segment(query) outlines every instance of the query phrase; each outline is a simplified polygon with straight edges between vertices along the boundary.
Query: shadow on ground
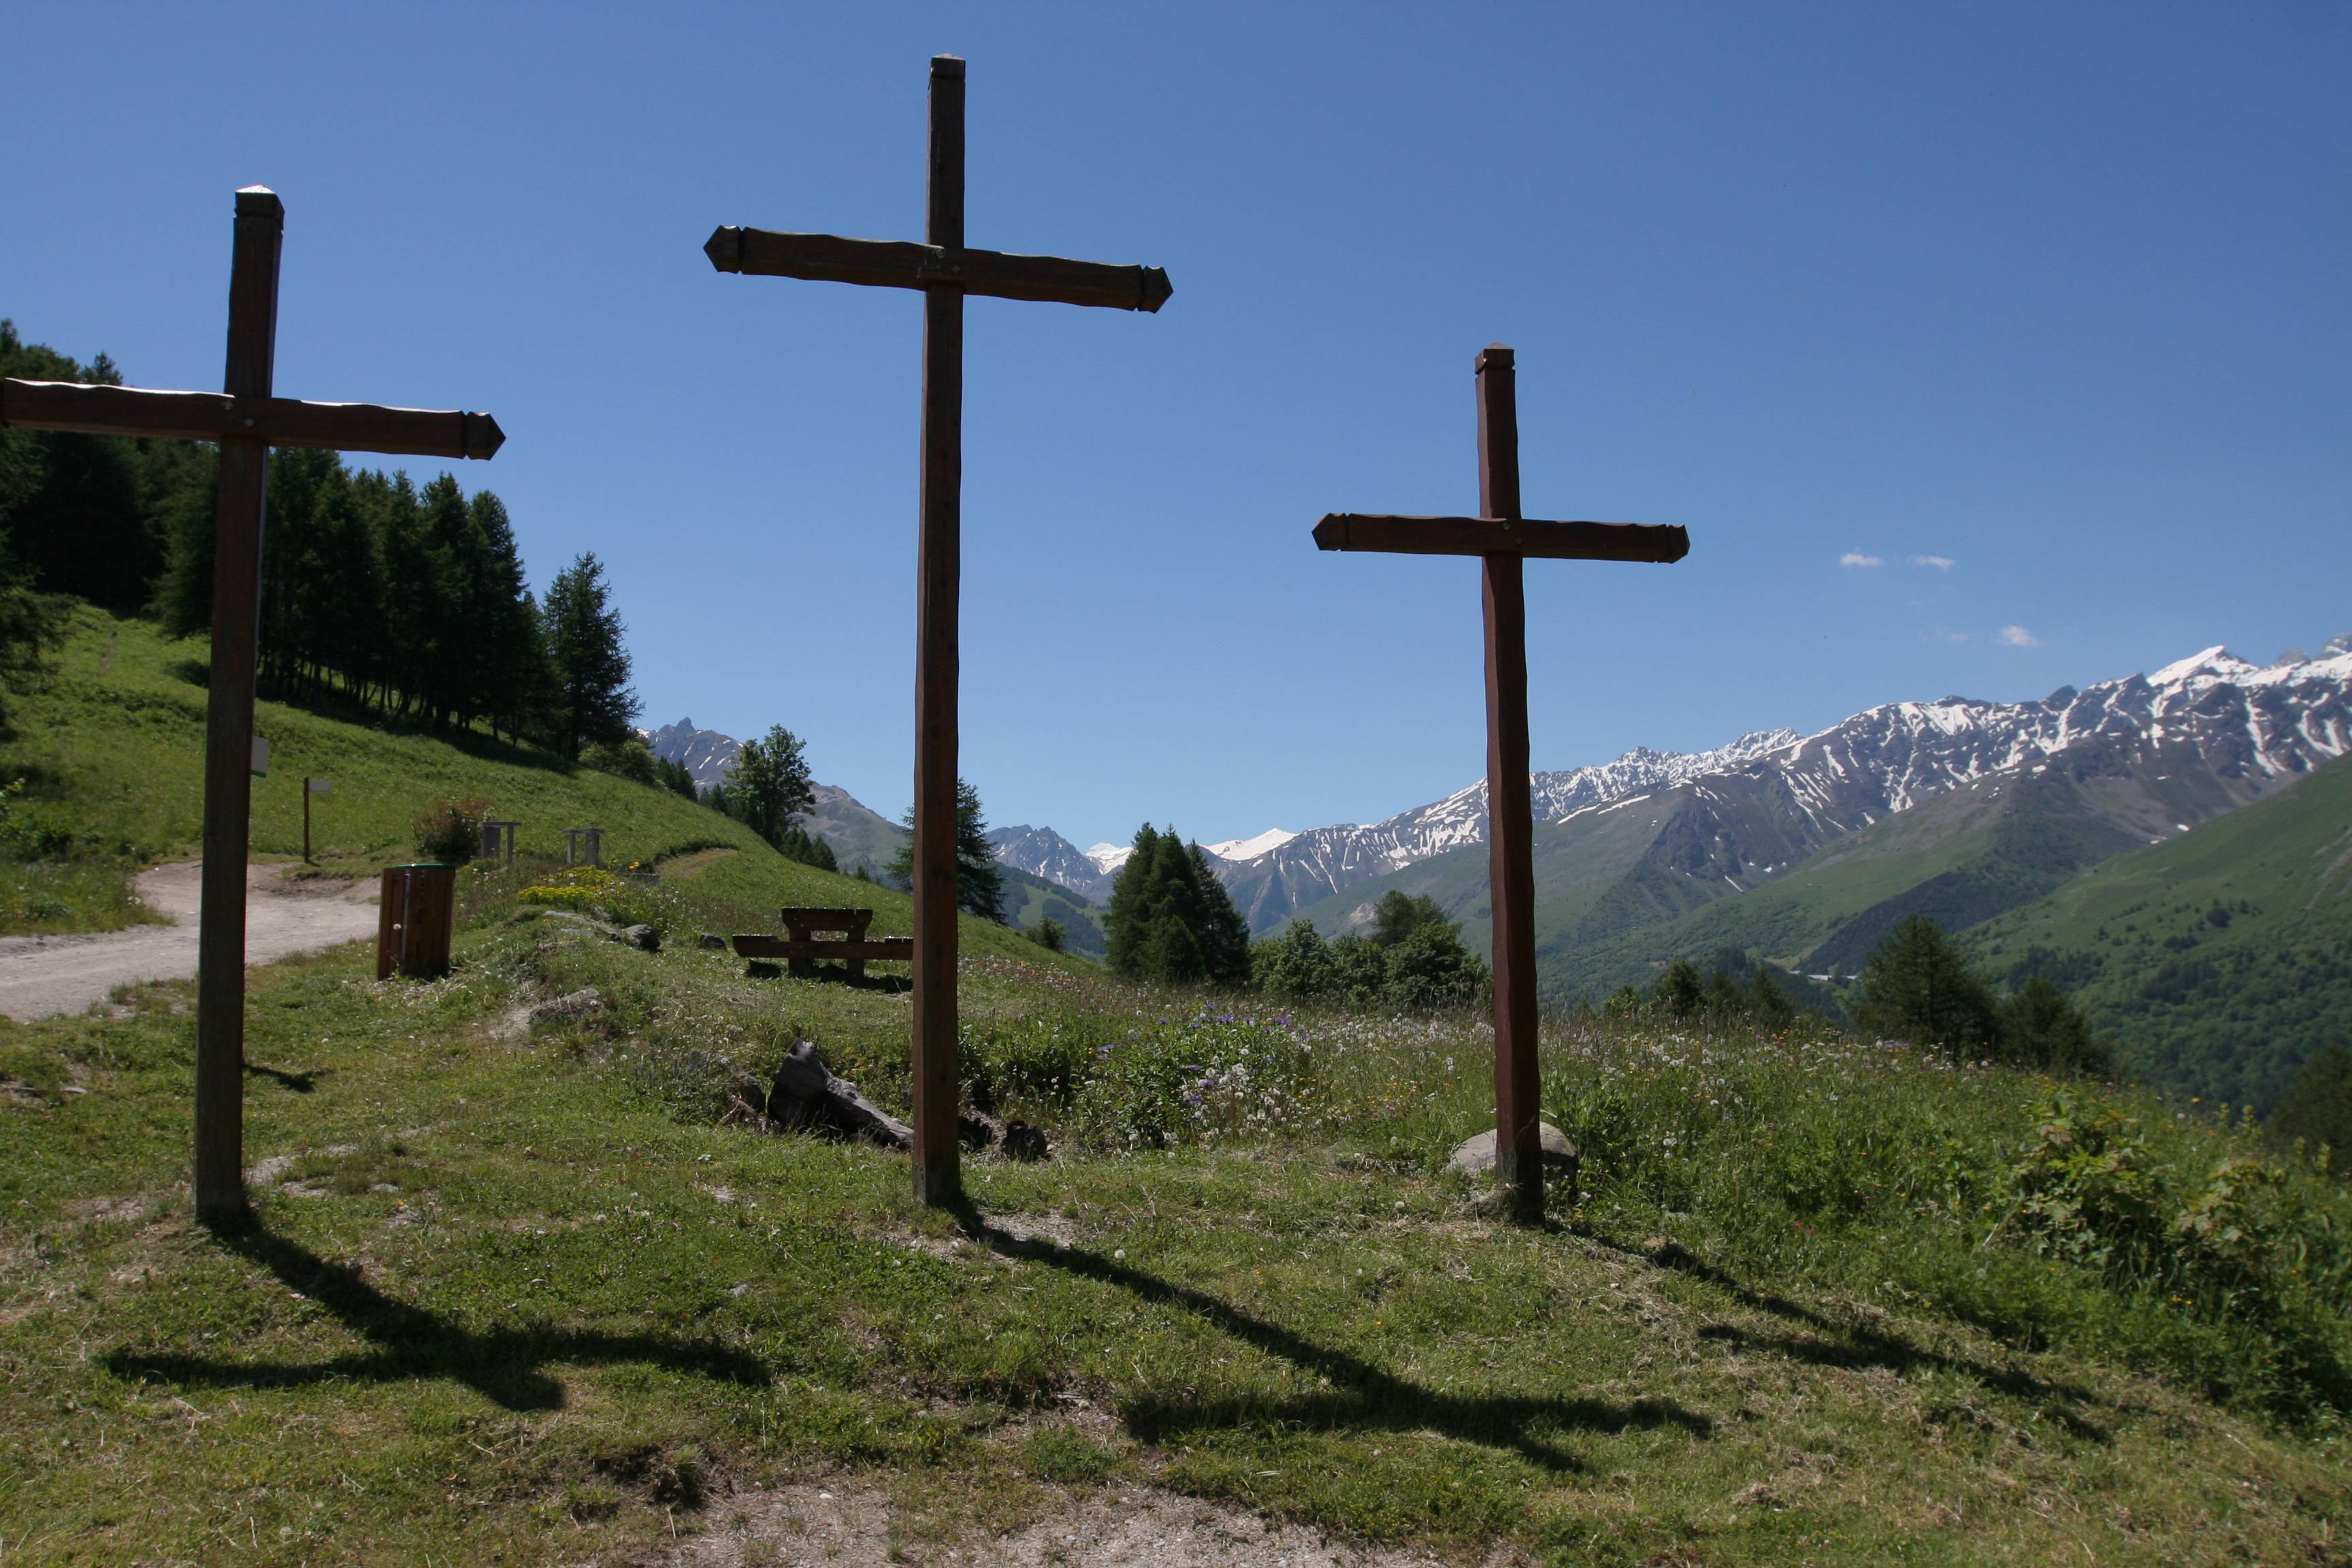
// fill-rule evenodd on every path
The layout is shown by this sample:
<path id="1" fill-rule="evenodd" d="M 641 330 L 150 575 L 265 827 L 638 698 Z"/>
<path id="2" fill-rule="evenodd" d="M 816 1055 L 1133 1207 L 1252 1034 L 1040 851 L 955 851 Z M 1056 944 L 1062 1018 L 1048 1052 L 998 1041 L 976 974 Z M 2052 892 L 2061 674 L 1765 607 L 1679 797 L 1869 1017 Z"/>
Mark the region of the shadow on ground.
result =
<path id="1" fill-rule="evenodd" d="M 564 1405 L 563 1384 L 545 1369 L 551 1365 L 637 1363 L 757 1387 L 772 1382 L 772 1369 L 756 1358 L 723 1345 L 652 1334 L 616 1334 L 556 1329 L 541 1323 L 479 1333 L 439 1314 L 385 1295 L 349 1265 L 330 1262 L 257 1223 L 216 1233 L 223 1247 L 266 1269 L 286 1287 L 314 1300 L 372 1345 L 368 1351 L 303 1364 L 116 1351 L 102 1358 L 111 1373 L 128 1378 L 149 1377 L 189 1386 L 292 1387 L 341 1380 L 383 1382 L 445 1379 L 461 1383 L 510 1411 L 552 1410 Z"/>
<path id="2" fill-rule="evenodd" d="M 1120 1414 L 1138 1439 L 1156 1444 L 1193 1431 L 1275 1423 L 1318 1430 L 1433 1431 L 1458 1440 L 1511 1451 L 1547 1469 L 1563 1474 L 1586 1468 L 1558 1441 L 1570 1433 L 1614 1434 L 1633 1429 L 1675 1428 L 1697 1439 L 1713 1436 L 1713 1420 L 1669 1400 L 1647 1398 L 1621 1402 L 1585 1398 L 1455 1394 L 1424 1388 L 1349 1352 L 1328 1347 L 1199 1289 L 1165 1279 L 1086 1248 L 1028 1240 L 995 1226 L 969 1204 L 957 1212 L 964 1234 L 1002 1255 L 1019 1258 L 1130 1293 L 1141 1300 L 1190 1312 L 1223 1333 L 1329 1382 L 1331 1387 L 1285 1398 L 1244 1401 L 1152 1398 L 1123 1404 Z"/>

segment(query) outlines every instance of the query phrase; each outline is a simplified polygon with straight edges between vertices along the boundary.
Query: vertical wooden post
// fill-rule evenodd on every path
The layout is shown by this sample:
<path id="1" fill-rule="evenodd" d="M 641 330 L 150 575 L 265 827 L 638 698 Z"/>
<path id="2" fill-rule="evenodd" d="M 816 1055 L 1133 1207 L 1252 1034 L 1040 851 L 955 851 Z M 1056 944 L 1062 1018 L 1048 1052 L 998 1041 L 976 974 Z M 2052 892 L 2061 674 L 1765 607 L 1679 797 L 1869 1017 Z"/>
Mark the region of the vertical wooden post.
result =
<path id="1" fill-rule="evenodd" d="M 1483 595 L 1488 734 L 1487 805 L 1493 943 L 1496 1113 L 1496 1174 L 1518 1219 L 1541 1220 L 1543 1202 L 1533 900 L 1523 559 L 1515 553 L 1483 556 Z M 1521 515 L 1513 350 L 1495 343 L 1478 354 L 1475 368 L 1478 416 L 1480 516 L 1517 520 Z"/>
<path id="2" fill-rule="evenodd" d="M 247 860 L 249 842 L 250 769 L 268 444 L 260 436 L 220 441 L 200 898 L 198 1026 L 194 1095 L 194 1195 L 198 1220 L 209 1225 L 234 1224 L 247 1212 L 242 1182 L 243 1023 Z M 237 399 L 267 399 L 273 391 L 274 338 L 283 217 L 280 200 L 265 187 L 237 191 L 224 391 Z"/>
<path id="3" fill-rule="evenodd" d="M 913 1059 L 914 1180 L 918 1201 L 940 1205 L 960 1198 L 957 1045 L 957 829 L 961 451 L 963 293 L 958 287 L 935 285 L 926 289 L 920 477 L 914 831 Z M 952 252 L 964 247 L 965 63 L 954 56 L 940 56 L 931 61 L 927 242 Z"/>
<path id="4" fill-rule="evenodd" d="M 306 865 L 312 862 L 311 830 L 311 778 L 306 774 L 302 779 L 303 825 L 303 860 Z"/>

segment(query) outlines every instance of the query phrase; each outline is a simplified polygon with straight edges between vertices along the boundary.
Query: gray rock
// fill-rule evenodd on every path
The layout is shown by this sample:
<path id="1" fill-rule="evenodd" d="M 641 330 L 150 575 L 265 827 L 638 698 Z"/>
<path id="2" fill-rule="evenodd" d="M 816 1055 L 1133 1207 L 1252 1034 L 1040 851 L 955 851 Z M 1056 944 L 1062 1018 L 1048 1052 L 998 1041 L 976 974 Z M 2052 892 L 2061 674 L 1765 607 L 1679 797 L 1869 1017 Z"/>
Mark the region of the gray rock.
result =
<path id="1" fill-rule="evenodd" d="M 585 988 L 539 1005 L 531 1008 L 529 1015 L 529 1022 L 534 1026 L 572 1021 L 591 1016 L 602 1010 L 605 1004 L 600 993 L 593 988 Z"/>
<path id="2" fill-rule="evenodd" d="M 621 934 L 624 940 L 642 951 L 651 952 L 660 951 L 660 936 L 656 929 L 649 924 L 638 923 L 625 928 Z"/>
<path id="3" fill-rule="evenodd" d="M 1051 1150 L 1048 1141 L 1042 1131 L 1016 1118 L 1007 1122 L 1003 1141 L 1003 1152 L 1008 1159 L 1026 1163 L 1044 1161 L 1050 1157 Z"/>
<path id="4" fill-rule="evenodd" d="M 726 951 L 730 945 L 725 937 L 713 933 L 705 932 L 698 935 L 697 944 L 698 948 L 708 950 Z"/>
<path id="5" fill-rule="evenodd" d="M 851 1082 L 829 1071 L 818 1058 L 813 1042 L 803 1041 L 795 1045 L 778 1070 L 765 1112 L 772 1121 L 785 1128 L 818 1128 L 903 1150 L 912 1147 L 912 1128 L 876 1108 Z"/>
<path id="6" fill-rule="evenodd" d="M 1491 1128 L 1461 1142 L 1453 1152 L 1448 1162 L 1452 1169 L 1475 1176 L 1492 1173 L 1496 1163 L 1496 1131 Z M 1538 1124 L 1545 1168 L 1574 1173 L 1578 1164 L 1578 1152 L 1573 1143 L 1556 1126 L 1545 1121 Z"/>

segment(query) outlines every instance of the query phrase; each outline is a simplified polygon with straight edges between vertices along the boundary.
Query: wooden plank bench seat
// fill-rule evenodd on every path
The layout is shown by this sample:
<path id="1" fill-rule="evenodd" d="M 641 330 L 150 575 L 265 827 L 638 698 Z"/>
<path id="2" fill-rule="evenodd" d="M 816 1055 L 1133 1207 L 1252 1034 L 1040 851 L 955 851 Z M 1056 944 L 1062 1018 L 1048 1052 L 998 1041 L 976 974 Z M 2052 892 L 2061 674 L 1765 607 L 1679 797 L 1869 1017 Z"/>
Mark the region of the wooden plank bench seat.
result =
<path id="1" fill-rule="evenodd" d="M 816 961 L 845 960 L 852 978 L 864 978 L 866 960 L 911 963 L 914 942 L 911 937 L 866 937 L 875 911 L 867 909 L 786 907 L 779 914 L 788 934 L 781 937 L 764 933 L 742 933 L 733 937 L 733 951 L 746 959 L 787 959 L 793 975 L 805 978 L 814 974 Z M 824 932 L 838 932 L 837 936 L 819 935 Z"/>

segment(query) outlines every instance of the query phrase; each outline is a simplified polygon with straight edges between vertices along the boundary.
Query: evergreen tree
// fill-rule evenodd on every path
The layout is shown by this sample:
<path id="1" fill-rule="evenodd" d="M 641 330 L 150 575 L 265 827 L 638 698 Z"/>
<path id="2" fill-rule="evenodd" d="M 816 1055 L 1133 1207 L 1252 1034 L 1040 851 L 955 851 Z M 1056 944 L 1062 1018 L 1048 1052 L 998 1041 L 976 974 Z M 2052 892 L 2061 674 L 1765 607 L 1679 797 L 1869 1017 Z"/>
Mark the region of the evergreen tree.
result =
<path id="1" fill-rule="evenodd" d="M 1380 900 L 1366 942 L 1378 954 L 1384 971 L 1377 1000 L 1392 1007 L 1424 1008 L 1472 1000 L 1490 983 L 1486 964 L 1461 943 L 1458 924 L 1447 920 L 1435 900 L 1391 889 Z"/>
<path id="2" fill-rule="evenodd" d="M 2352 1053 L 2341 1042 L 2327 1046 L 2307 1060 L 2265 1125 L 2274 1139 L 2288 1145 L 2300 1139 L 2312 1152 L 2326 1148 L 2331 1169 L 2339 1175 L 2352 1175 Z"/>
<path id="3" fill-rule="evenodd" d="M 1160 833 L 1147 824 L 1139 829 L 1129 856 L 1114 884 L 1105 934 L 1113 970 L 1143 978 L 1246 984 L 1251 968 L 1246 925 L 1210 868 L 1205 852 L 1171 832 Z"/>
<path id="4" fill-rule="evenodd" d="M 793 816 L 807 811 L 814 805 L 813 780 L 804 757 L 803 742 L 782 726 L 772 726 L 765 737 L 743 742 L 730 776 L 728 798 L 732 814 L 772 845 L 780 845 Z"/>
<path id="5" fill-rule="evenodd" d="M 1678 959 L 1670 963 L 1652 990 L 1652 1001 L 1675 1021 L 1686 1022 L 1697 1017 L 1706 1008 L 1705 987 L 1696 966 L 1686 960 Z"/>
<path id="6" fill-rule="evenodd" d="M 474 712 L 488 721 L 492 731 L 520 738 L 548 695 L 551 683 L 541 620 L 528 587 L 510 519 L 500 498 L 487 490 L 478 492 L 469 504 L 473 535 L 478 542 L 478 575 L 469 586 L 467 616 L 479 648 Z"/>
<path id="7" fill-rule="evenodd" d="M 1287 1001 L 1306 1001 L 1332 994 L 1337 977 L 1330 946 L 1310 921 L 1294 918 L 1280 935 L 1256 944 L 1251 954 L 1252 987 L 1270 996 Z"/>
<path id="8" fill-rule="evenodd" d="M 1861 977 L 1855 1010 L 1856 1022 L 1864 1031 L 1957 1054 L 1988 1054 L 1999 1037 L 2000 1019 L 1993 995 L 1935 920 L 1916 914 L 1902 921 L 1873 953 Z"/>
<path id="9" fill-rule="evenodd" d="M 584 744 L 619 738 L 641 707 L 628 684 L 632 663 L 623 643 L 624 627 L 617 612 L 611 607 L 602 564 L 592 552 L 584 552 L 556 578 L 549 591 L 544 612 L 549 652 L 555 680 L 554 735 L 559 752 L 576 762 Z"/>
<path id="10" fill-rule="evenodd" d="M 785 858 L 827 871 L 838 871 L 837 861 L 830 844 L 820 835 L 812 834 L 797 824 L 786 828 L 776 842 L 776 847 Z"/>
<path id="11" fill-rule="evenodd" d="M 690 801 L 698 799 L 698 791 L 691 773 L 683 763 L 665 758 L 656 758 L 656 784 Z"/>
<path id="12" fill-rule="evenodd" d="M 45 595 L 72 595 L 122 612 L 142 608 L 161 558 L 161 545 L 145 504 L 142 481 L 146 447 L 156 444 L 120 437 L 0 430 L 0 539 L 31 574 L 30 588 Z M 0 376 L 120 386 L 122 378 L 103 353 L 86 367 L 42 345 L 23 343 L 13 322 L 0 320 Z"/>
<path id="13" fill-rule="evenodd" d="M 1999 1048 L 2003 1058 L 2055 1072 L 2100 1073 L 2109 1068 L 2109 1053 L 2104 1043 L 2095 1037 L 2087 1019 L 2047 978 L 2035 976 L 2001 1005 L 1999 1013 Z"/>
<path id="14" fill-rule="evenodd" d="M 1769 966 L 1759 963 L 1756 966 L 1742 1000 L 1743 1012 L 1749 1020 L 1767 1029 L 1785 1029 L 1796 1021 L 1800 1010 L 1783 987 L 1774 979 Z"/>
<path id="15" fill-rule="evenodd" d="M 957 902 L 963 911 L 1003 924 L 1003 879 L 986 836 L 986 826 L 975 788 L 959 777 L 957 790 Z M 912 833 L 915 816 L 911 806 L 900 818 L 909 834 L 886 869 L 902 887 L 911 887 L 914 875 Z"/>

